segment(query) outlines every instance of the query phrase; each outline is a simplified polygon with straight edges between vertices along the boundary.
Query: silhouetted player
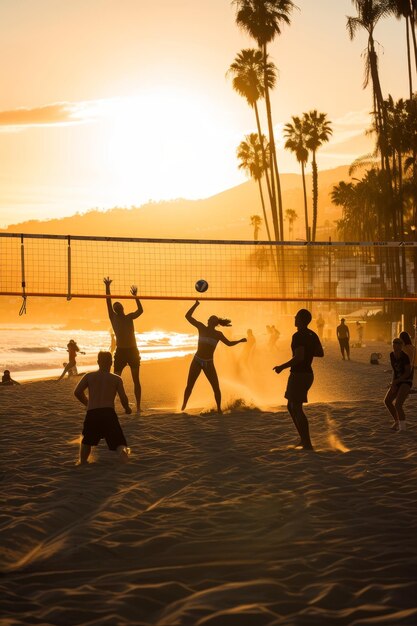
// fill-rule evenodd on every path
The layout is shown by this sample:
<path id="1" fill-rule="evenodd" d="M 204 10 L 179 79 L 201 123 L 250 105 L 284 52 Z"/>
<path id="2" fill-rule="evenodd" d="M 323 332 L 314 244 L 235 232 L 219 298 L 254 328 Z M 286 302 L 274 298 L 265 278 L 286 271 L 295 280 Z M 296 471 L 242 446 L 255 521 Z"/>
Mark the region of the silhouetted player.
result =
<path id="1" fill-rule="evenodd" d="M 214 364 L 214 352 L 219 341 L 228 346 L 233 346 L 247 341 L 246 337 L 235 341 L 228 340 L 221 332 L 216 330 L 216 326 L 231 326 L 231 321 L 228 319 L 223 319 L 213 315 L 208 320 L 207 326 L 195 319 L 192 315 L 200 303 L 197 300 L 185 315 L 186 319 L 194 326 L 198 329 L 199 335 L 197 351 L 190 366 L 186 389 L 185 388 L 183 404 L 181 410 L 184 411 L 196 381 L 202 370 L 211 384 L 214 393 L 217 406 L 218 413 L 221 413 L 221 393 L 219 385 L 217 373 Z"/>
<path id="2" fill-rule="evenodd" d="M 314 357 L 324 357 L 323 349 L 317 334 L 307 327 L 312 318 L 311 313 L 305 309 L 300 309 L 295 317 L 295 325 L 298 329 L 292 338 L 291 347 L 293 355 L 292 359 L 285 363 L 273 368 L 277 374 L 287 368 L 291 368 L 286 390 L 285 397 L 288 401 L 287 407 L 300 437 L 300 441 L 297 447 L 301 447 L 305 449 L 313 449 L 310 438 L 308 421 L 303 409 L 303 403 L 308 402 L 307 395 L 314 379 L 312 363 Z"/>
<path id="3" fill-rule="evenodd" d="M 99 371 L 87 373 L 81 380 L 73 393 L 79 401 L 88 408 L 83 427 L 83 437 L 80 447 L 80 464 L 87 463 L 91 450 L 91 446 L 97 446 L 101 438 L 105 438 L 109 449 L 117 452 L 122 462 L 128 462 L 128 454 L 127 443 L 114 408 L 114 401 L 117 393 L 127 414 L 132 413 L 125 393 L 122 380 L 120 376 L 110 373 L 112 362 L 111 352 L 99 352 L 97 362 L 99 366 Z M 88 398 L 84 392 L 88 389 Z"/>
<path id="4" fill-rule="evenodd" d="M 110 285 L 112 281 L 109 277 L 103 279 L 106 286 L 106 293 L 108 297 L 106 299 L 109 317 L 113 329 L 116 337 L 116 349 L 114 357 L 114 373 L 120 375 L 126 365 L 129 365 L 134 385 L 134 391 L 137 407 L 137 413 L 140 413 L 141 391 L 141 387 L 139 379 L 140 357 L 135 336 L 133 320 L 139 317 L 143 312 L 143 308 L 140 301 L 137 297 L 137 287 L 132 285 L 130 292 L 135 298 L 137 309 L 135 312 L 125 314 L 123 305 L 119 302 L 115 302 L 112 307 L 111 300 Z"/>

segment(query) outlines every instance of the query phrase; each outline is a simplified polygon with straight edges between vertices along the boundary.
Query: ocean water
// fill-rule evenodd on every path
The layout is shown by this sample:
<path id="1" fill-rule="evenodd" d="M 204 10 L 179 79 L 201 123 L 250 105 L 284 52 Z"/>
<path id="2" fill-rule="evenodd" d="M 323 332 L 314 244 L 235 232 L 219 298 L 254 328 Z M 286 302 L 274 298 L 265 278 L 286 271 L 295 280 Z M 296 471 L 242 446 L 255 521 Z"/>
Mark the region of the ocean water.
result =
<path id="1" fill-rule="evenodd" d="M 83 354 L 77 354 L 77 366 L 79 373 L 90 370 L 96 365 L 97 353 L 101 350 L 110 350 L 110 334 L 106 331 L 96 331 L 75 329 L 71 330 L 45 325 L 0 325 L 0 375 L 5 369 L 9 369 L 13 378 L 18 381 L 58 375 L 63 370 L 63 363 L 69 360 L 66 347 L 69 340 L 74 338 Z M 197 334 L 178 333 L 159 330 L 137 333 L 136 337 L 142 361 L 173 358 L 185 356 L 194 352 L 197 344 Z"/>

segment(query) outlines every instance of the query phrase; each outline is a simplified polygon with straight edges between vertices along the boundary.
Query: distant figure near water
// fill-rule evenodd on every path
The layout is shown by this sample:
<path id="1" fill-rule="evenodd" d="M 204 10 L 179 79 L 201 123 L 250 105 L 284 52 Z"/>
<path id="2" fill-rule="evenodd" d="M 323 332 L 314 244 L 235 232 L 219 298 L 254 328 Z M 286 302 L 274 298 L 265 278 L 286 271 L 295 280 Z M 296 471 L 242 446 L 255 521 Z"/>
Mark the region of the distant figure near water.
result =
<path id="1" fill-rule="evenodd" d="M 64 377 L 67 372 L 69 376 L 70 375 L 77 375 L 76 361 L 76 357 L 78 352 L 85 354 L 81 352 L 76 342 L 72 338 L 67 345 L 68 357 L 68 362 L 64 364 L 64 369 L 60 376 L 57 380 L 60 381 Z"/>
<path id="2" fill-rule="evenodd" d="M 113 358 L 116 347 L 116 338 L 112 328 L 109 330 L 110 338 L 110 345 L 109 350 Z"/>
<path id="3" fill-rule="evenodd" d="M 143 312 L 143 308 L 140 301 L 137 296 L 137 287 L 134 285 L 131 286 L 130 292 L 135 298 L 137 310 L 131 313 L 125 314 L 123 305 L 119 302 L 115 302 L 112 307 L 110 288 L 112 281 L 108 276 L 104 281 L 107 296 L 106 300 L 109 318 L 116 338 L 116 349 L 114 357 L 114 373 L 121 376 L 123 370 L 126 365 L 129 365 L 134 385 L 134 390 L 137 408 L 137 413 L 140 413 L 141 393 L 141 387 L 139 378 L 140 360 L 139 352 L 136 341 L 133 320 L 139 317 Z"/>
<path id="4" fill-rule="evenodd" d="M 117 452 L 121 461 L 125 463 L 128 461 L 128 454 L 127 443 L 114 408 L 114 401 L 117 394 L 127 415 L 132 412 L 126 395 L 121 377 L 111 373 L 112 357 L 110 352 L 99 352 L 97 362 L 99 367 L 98 371 L 88 373 L 81 379 L 74 392 L 75 396 L 87 409 L 82 432 L 83 436 L 80 446 L 80 453 L 79 464 L 87 464 L 92 446 L 97 446 L 101 438 L 105 438 L 109 449 Z M 88 389 L 88 399 L 85 393 Z"/>
<path id="5" fill-rule="evenodd" d="M 301 440 L 296 446 L 305 449 L 313 449 L 310 437 L 308 420 L 303 410 L 303 403 L 308 401 L 307 394 L 314 380 L 312 365 L 313 357 L 324 357 L 323 349 L 317 334 L 308 328 L 312 318 L 310 311 L 300 308 L 295 317 L 295 325 L 298 331 L 293 334 L 291 345 L 293 357 L 287 362 L 274 367 L 273 370 L 278 374 L 287 368 L 291 368 L 286 390 L 285 397 L 288 401 L 287 407 Z"/>
<path id="6" fill-rule="evenodd" d="M 3 374 L 1 384 L 4 385 L 8 386 L 15 385 L 20 385 L 20 383 L 11 378 L 10 370 L 6 369 Z"/>
<path id="7" fill-rule="evenodd" d="M 212 387 L 215 397 L 218 413 L 222 413 L 221 408 L 221 393 L 219 385 L 217 373 L 214 364 L 214 352 L 219 341 L 228 346 L 234 346 L 240 343 L 247 342 L 246 338 L 234 341 L 230 341 L 219 331 L 215 329 L 218 325 L 227 327 L 231 325 L 231 320 L 220 318 L 214 315 L 209 318 L 207 326 L 193 317 L 194 310 L 201 304 L 197 299 L 185 316 L 188 322 L 197 328 L 199 335 L 197 351 L 191 363 L 186 388 L 184 394 L 183 404 L 181 410 L 184 411 L 196 381 L 202 371 L 203 371 Z"/>
<path id="8" fill-rule="evenodd" d="M 394 420 L 390 430 L 397 431 L 402 431 L 406 430 L 406 417 L 403 409 L 403 405 L 409 394 L 413 383 L 413 372 L 409 357 L 403 350 L 404 344 L 400 338 L 393 339 L 393 350 L 390 354 L 390 359 L 393 372 L 392 382 L 384 399 L 384 403 Z"/>

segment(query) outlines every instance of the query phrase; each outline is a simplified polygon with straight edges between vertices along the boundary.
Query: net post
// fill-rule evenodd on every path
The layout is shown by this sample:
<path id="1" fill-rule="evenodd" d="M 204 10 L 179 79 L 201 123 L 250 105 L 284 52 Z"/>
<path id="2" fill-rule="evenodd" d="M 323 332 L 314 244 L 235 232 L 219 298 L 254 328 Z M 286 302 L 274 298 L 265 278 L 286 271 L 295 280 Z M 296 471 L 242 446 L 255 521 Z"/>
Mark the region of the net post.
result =
<path id="1" fill-rule="evenodd" d="M 20 247 L 21 257 L 21 277 L 22 295 L 23 301 L 19 312 L 19 316 L 26 313 L 26 302 L 27 298 L 26 293 L 25 268 L 25 261 L 24 240 L 24 236 L 25 235 L 21 234 L 21 243 Z"/>
<path id="2" fill-rule="evenodd" d="M 71 237 L 69 234 L 67 237 L 67 297 L 67 301 L 70 301 L 72 299 L 71 290 Z"/>

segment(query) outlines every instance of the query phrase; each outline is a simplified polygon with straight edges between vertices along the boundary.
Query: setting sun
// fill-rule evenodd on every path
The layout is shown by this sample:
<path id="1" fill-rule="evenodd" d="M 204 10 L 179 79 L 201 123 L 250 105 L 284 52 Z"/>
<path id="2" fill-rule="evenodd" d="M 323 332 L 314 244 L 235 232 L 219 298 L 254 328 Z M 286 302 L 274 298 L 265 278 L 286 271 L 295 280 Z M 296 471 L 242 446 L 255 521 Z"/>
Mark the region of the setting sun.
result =
<path id="1" fill-rule="evenodd" d="M 161 199 L 181 197 L 185 194 L 190 198 L 203 197 L 215 191 L 209 171 L 222 155 L 219 155 L 219 146 L 224 144 L 228 134 L 227 117 L 214 101 L 183 90 L 160 89 L 143 93 L 135 97 L 112 100 L 97 105 L 97 113 L 102 116 L 100 124 L 102 154 L 96 156 L 102 159 L 103 166 L 122 202 L 133 202 L 136 196 Z"/>

